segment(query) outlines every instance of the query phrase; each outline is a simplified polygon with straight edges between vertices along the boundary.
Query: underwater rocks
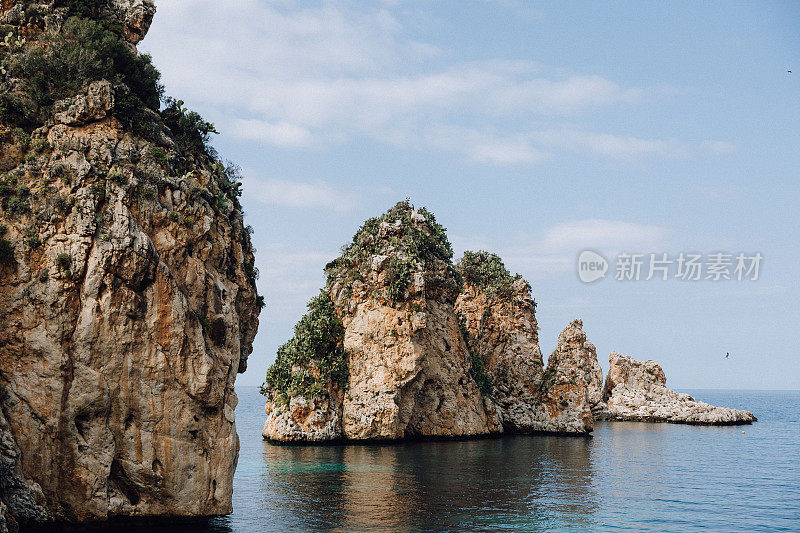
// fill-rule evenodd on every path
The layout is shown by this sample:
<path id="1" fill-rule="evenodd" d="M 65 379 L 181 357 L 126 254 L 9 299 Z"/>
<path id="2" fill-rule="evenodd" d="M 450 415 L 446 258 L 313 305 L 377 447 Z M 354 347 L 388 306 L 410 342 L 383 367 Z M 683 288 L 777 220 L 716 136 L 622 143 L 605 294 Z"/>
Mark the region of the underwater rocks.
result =
<path id="1" fill-rule="evenodd" d="M 603 396 L 606 405 L 599 417 L 605 420 L 616 420 L 662 422 L 708 425 L 727 425 L 748 424 L 758 420 L 751 412 L 721 407 L 716 407 L 695 399 L 690 395 L 673 391 L 666 387 L 666 377 L 661 367 L 653 361 L 637 361 L 628 356 L 612 352 L 609 356 L 610 369 L 604 385 Z"/>

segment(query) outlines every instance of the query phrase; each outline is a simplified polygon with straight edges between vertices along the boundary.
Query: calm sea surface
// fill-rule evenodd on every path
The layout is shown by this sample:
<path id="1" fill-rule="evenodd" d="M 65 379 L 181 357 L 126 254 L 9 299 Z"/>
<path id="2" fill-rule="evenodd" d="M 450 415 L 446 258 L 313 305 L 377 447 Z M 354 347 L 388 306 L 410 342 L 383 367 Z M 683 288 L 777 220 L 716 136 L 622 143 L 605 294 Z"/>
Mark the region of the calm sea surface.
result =
<path id="1" fill-rule="evenodd" d="M 593 439 L 540 436 L 522 436 L 472 441 L 426 442 L 377 446 L 276 446 L 262 442 L 263 402 L 255 388 L 240 387 L 237 420 L 241 449 L 235 484 L 233 515 L 205 523 L 147 527 L 149 531 L 268 532 L 320 531 L 677 531 L 800 531 L 800 392 L 724 391 L 686 391 L 709 403 L 752 410 L 760 422 L 741 427 L 704 427 L 664 424 L 610 422 L 597 424 Z M 116 533 L 129 528 L 117 526 L 112 529 Z"/>

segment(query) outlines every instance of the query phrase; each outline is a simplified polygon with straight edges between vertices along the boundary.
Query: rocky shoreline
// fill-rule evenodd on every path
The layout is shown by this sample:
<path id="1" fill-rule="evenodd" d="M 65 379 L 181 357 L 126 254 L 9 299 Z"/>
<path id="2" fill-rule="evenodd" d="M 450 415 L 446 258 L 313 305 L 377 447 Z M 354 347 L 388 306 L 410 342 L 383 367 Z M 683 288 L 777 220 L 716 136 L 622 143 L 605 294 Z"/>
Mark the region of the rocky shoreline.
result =
<path id="1" fill-rule="evenodd" d="M 632 421 L 677 423 L 695 425 L 735 425 L 750 424 L 758 419 L 748 411 L 713 406 L 698 400 L 687 394 L 676 392 L 666 388 L 666 377 L 660 366 L 652 361 L 637 361 L 628 356 L 612 352 L 609 356 L 610 369 L 604 385 L 603 394 L 605 406 L 598 414 L 599 419 L 613 421 Z"/>

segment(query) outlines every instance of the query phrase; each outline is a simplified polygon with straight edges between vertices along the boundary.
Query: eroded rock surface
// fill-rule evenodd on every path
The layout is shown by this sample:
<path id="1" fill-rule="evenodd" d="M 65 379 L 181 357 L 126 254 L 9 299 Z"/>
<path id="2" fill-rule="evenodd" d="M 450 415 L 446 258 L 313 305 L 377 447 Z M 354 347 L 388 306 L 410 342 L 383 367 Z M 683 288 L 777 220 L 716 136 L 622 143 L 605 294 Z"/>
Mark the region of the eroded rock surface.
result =
<path id="1" fill-rule="evenodd" d="M 661 367 L 653 361 L 637 361 L 628 356 L 612 352 L 609 356 L 610 369 L 604 385 L 603 396 L 607 405 L 599 417 L 608 420 L 667 422 L 706 425 L 725 425 L 748 424 L 757 420 L 751 412 L 721 407 L 716 407 L 695 399 L 690 395 L 673 391 L 666 387 L 666 377 Z"/>
<path id="2" fill-rule="evenodd" d="M 546 411 L 539 400 L 541 384 L 544 372 L 542 356 L 538 341 L 538 326 L 529 284 L 520 278 L 510 282 L 510 293 L 501 297 L 467 279 L 456 303 L 456 311 L 463 317 L 468 335 L 473 341 L 472 349 L 482 358 L 485 370 L 492 384 L 490 400 L 495 404 L 505 430 L 517 432 L 546 431 L 548 419 Z"/>
<path id="3" fill-rule="evenodd" d="M 49 108 L 40 103 L 36 111 L 44 122 L 30 132 L 25 123 L 0 125 L 4 174 L 0 180 L 0 457 L 0 519 L 9 527 L 51 520 L 90 521 L 119 516 L 204 516 L 230 513 L 233 475 L 239 447 L 234 412 L 237 402 L 233 386 L 237 372 L 244 371 L 257 327 L 259 306 L 254 281 L 253 252 L 230 174 L 201 145 L 178 142 L 156 110 L 146 109 L 122 121 L 123 110 L 114 103 L 131 96 L 128 88 L 113 80 L 86 80 L 82 90 Z M 46 31 L 55 36 L 69 13 L 46 2 L 19 12 L 20 4 L 4 5 L 3 21 L 18 24 L 14 54 L 24 54 Z M 144 36 L 154 10 L 151 1 L 115 0 L 103 8 L 103 16 L 118 17 L 130 47 Z M 26 100 L 26 79 L 3 81 L 3 97 Z"/>
<path id="4" fill-rule="evenodd" d="M 309 304 L 310 311 L 296 327 L 295 337 L 279 350 L 278 361 L 268 372 L 264 390 L 267 397 L 264 437 L 274 441 L 313 442 L 332 440 L 390 440 L 425 437 L 459 437 L 497 434 L 505 431 L 586 434 L 593 428 L 587 382 L 601 383 L 587 359 L 595 354 L 583 335 L 578 354 L 566 338 L 549 374 L 544 371 L 530 285 L 518 276 L 512 278 L 498 257 L 484 252 L 467 254 L 458 265 L 452 265 L 450 246 L 432 214 L 402 202 L 382 217 L 367 221 L 342 256 L 328 265 L 328 284 L 322 295 Z M 323 330 L 331 338 L 339 336 L 328 324 L 341 320 L 341 345 L 315 343 Z M 334 360 L 342 363 L 339 378 L 334 380 L 330 371 Z M 328 314 L 318 311 L 325 308 L 324 299 L 330 299 Z M 342 352 L 332 359 L 331 351 Z M 570 382 L 574 374 L 580 381 Z"/>
<path id="5" fill-rule="evenodd" d="M 328 266 L 329 281 L 323 297 L 329 298 L 343 327 L 342 354 L 346 374 L 339 385 L 327 376 L 321 376 L 319 357 L 306 357 L 301 349 L 292 352 L 294 360 L 284 360 L 279 352 L 278 366 L 285 366 L 291 376 L 282 386 L 268 374 L 265 392 L 268 398 L 264 437 L 279 441 L 314 441 L 341 438 L 352 440 L 393 440 L 416 437 L 484 435 L 501 431 L 501 426 L 491 402 L 486 402 L 470 372 L 471 360 L 460 330 L 454 308 L 458 287 L 450 259 L 452 252 L 441 228 L 430 213 L 414 210 L 408 203 L 402 202 L 381 218 L 367 221 L 343 256 Z M 310 373 L 325 392 L 316 396 L 303 385 L 303 373 Z"/>

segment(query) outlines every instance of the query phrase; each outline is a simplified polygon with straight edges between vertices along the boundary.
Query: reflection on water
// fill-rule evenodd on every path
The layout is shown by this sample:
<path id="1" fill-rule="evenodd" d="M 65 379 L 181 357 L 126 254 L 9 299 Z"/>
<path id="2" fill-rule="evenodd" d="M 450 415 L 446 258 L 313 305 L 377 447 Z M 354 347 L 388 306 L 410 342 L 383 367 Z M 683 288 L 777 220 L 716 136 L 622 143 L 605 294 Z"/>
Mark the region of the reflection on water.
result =
<path id="1" fill-rule="evenodd" d="M 236 420 L 242 446 L 234 484 L 233 515 L 200 522 L 123 523 L 88 529 L 100 532 L 230 533 L 324 531 L 607 531 L 614 528 L 632 531 L 800 531 L 800 392 L 697 392 L 692 394 L 709 403 L 754 410 L 760 421 L 749 427 L 706 427 L 640 423 L 597 423 L 593 439 L 541 436 L 526 436 L 474 441 L 424 442 L 379 446 L 274 446 L 262 442 L 263 400 L 255 388 L 240 388 Z"/>
<path id="2" fill-rule="evenodd" d="M 267 469 L 261 489 L 267 508 L 282 508 L 280 520 L 288 528 L 393 531 L 428 529 L 443 530 L 492 527 L 501 524 L 522 530 L 535 530 L 552 527 L 557 516 L 559 525 L 581 528 L 592 523 L 591 514 L 597 507 L 591 460 L 592 440 L 579 438 L 536 437 L 454 442 L 424 442 L 383 446 L 321 446 L 305 447 L 264 445 L 263 456 Z M 566 524 L 563 516 L 572 517 Z"/>

